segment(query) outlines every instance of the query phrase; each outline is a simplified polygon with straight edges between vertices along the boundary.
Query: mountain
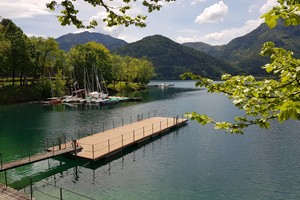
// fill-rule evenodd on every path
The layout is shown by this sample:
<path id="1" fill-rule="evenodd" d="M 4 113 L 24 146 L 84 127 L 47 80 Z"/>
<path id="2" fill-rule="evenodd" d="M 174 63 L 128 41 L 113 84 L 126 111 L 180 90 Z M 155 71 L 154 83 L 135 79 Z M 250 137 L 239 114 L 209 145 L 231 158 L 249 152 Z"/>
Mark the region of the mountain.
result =
<path id="1" fill-rule="evenodd" d="M 169 39 L 160 35 L 154 35 L 142 39 L 142 40 L 132 43 L 126 45 L 116 50 L 117 54 L 140 58 L 145 57 L 149 58 L 153 63 L 157 74 L 159 79 L 178 79 L 180 74 L 189 71 L 199 74 L 206 77 L 215 78 L 220 78 L 221 74 L 225 72 L 230 73 L 236 73 L 237 70 L 228 64 L 217 59 L 204 53 L 188 47 L 184 46 Z"/>
<path id="2" fill-rule="evenodd" d="M 71 33 L 64 35 L 56 39 L 56 40 L 59 44 L 60 48 L 66 51 L 68 51 L 74 46 L 78 44 L 84 44 L 88 42 L 93 41 L 100 43 L 102 43 L 105 47 L 111 51 L 121 47 L 122 46 L 126 45 L 127 43 L 126 41 L 111 37 L 111 36 L 98 33 L 85 31 L 85 32 L 75 34 Z"/>
<path id="3" fill-rule="evenodd" d="M 231 64 L 240 68 L 248 74 L 259 75 L 266 75 L 266 71 L 260 67 L 269 62 L 269 59 L 266 57 L 261 57 L 260 53 L 262 46 L 265 42 L 270 41 L 274 42 L 276 46 L 285 48 L 285 49 L 293 51 L 295 57 L 300 57 L 300 26 L 290 26 L 288 27 L 284 26 L 283 22 L 279 21 L 278 25 L 274 29 L 269 29 L 266 24 L 262 24 L 256 29 L 249 33 L 244 36 L 236 38 L 231 41 L 226 45 L 218 46 L 211 46 L 207 44 L 199 42 L 195 43 L 184 43 L 183 45 L 202 51 L 221 60 L 227 61 Z"/>

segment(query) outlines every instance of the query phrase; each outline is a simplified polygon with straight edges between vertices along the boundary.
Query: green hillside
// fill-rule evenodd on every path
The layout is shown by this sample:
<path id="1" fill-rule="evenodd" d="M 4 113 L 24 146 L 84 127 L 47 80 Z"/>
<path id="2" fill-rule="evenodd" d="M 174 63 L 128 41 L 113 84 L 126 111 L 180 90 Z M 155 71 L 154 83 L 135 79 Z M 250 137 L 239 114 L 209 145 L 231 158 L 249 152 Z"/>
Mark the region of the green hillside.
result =
<path id="1" fill-rule="evenodd" d="M 141 40 L 124 46 L 116 50 L 116 53 L 123 55 L 127 55 L 138 58 L 145 57 L 149 58 L 154 64 L 156 70 L 157 78 L 164 79 L 178 79 L 180 74 L 189 71 L 208 77 L 217 79 L 225 72 L 234 74 L 237 70 L 232 67 L 227 63 L 221 61 L 211 56 L 188 47 L 186 47 L 160 35 L 153 35 L 145 38 Z"/>

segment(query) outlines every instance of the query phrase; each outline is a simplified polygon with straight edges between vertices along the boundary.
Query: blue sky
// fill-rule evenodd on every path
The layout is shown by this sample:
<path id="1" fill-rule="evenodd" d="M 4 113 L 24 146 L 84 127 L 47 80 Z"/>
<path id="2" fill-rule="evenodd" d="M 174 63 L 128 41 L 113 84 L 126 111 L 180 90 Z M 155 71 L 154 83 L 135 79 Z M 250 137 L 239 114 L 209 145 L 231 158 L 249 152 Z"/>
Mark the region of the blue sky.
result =
<path id="1" fill-rule="evenodd" d="M 276 0 L 201 0 L 177 0 L 171 3 L 163 3 L 163 7 L 160 11 L 151 13 L 146 13 L 145 9 L 139 4 L 133 4 L 131 14 L 147 14 L 147 28 L 129 27 L 126 28 L 122 26 L 110 28 L 106 27 L 101 21 L 104 15 L 104 11 L 98 8 L 94 8 L 81 0 L 77 0 L 75 5 L 80 11 L 79 17 L 87 21 L 93 19 L 100 20 L 99 25 L 92 31 L 110 35 L 117 38 L 123 39 L 128 42 L 133 42 L 141 39 L 147 36 L 158 34 L 165 36 L 179 43 L 188 42 L 204 42 L 213 45 L 225 44 L 237 37 L 243 36 L 258 27 L 262 22 L 260 16 L 275 5 Z M 57 37 L 69 33 L 79 32 L 85 30 L 79 30 L 72 26 L 61 26 L 55 17 L 57 13 L 49 11 L 45 5 L 51 0 L 0 0 L 0 16 L 3 18 L 10 18 L 29 36 Z M 113 0 L 117 2 L 121 0 Z"/>

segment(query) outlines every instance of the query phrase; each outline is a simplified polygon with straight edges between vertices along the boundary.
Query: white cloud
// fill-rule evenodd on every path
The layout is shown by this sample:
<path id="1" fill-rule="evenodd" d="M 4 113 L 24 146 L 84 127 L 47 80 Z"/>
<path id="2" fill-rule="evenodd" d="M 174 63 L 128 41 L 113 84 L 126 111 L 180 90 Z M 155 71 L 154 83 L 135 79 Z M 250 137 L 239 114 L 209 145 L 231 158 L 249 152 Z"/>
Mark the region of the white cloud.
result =
<path id="1" fill-rule="evenodd" d="M 205 2 L 207 0 L 192 0 L 191 5 L 195 5 L 202 2 Z"/>
<path id="2" fill-rule="evenodd" d="M 50 13 L 46 7 L 46 3 L 49 3 L 49 0 L 27 0 L 29 1 L 23 0 L 13 0 L 15 1 L 7 0 L 1 0 L 0 5 L 0 12 L 1 17 L 6 18 L 14 19 L 23 18 L 33 17 L 37 15 L 45 15 L 50 14 Z"/>
<path id="3" fill-rule="evenodd" d="M 213 23 L 223 21 L 226 14 L 227 14 L 228 10 L 228 6 L 222 1 L 220 1 L 220 2 L 213 5 L 209 7 L 205 8 L 205 10 L 199 15 L 197 17 L 195 21 L 195 22 L 200 24 L 203 23 Z"/>
<path id="4" fill-rule="evenodd" d="M 277 0 L 268 0 L 267 3 L 266 3 L 260 8 L 259 12 L 262 14 L 263 14 L 271 10 L 274 6 L 278 5 Z"/>
<path id="5" fill-rule="evenodd" d="M 257 20 L 250 20 L 246 21 L 244 25 L 242 27 L 236 28 L 227 29 L 217 32 L 212 33 L 202 36 L 195 36 L 195 34 L 191 34 L 194 36 L 188 37 L 177 37 L 176 41 L 180 43 L 189 42 L 199 42 L 199 41 L 207 43 L 212 45 L 216 45 L 225 44 L 229 42 L 233 39 L 244 35 L 250 32 L 259 26 L 262 22 L 263 21 L 259 19 Z"/>

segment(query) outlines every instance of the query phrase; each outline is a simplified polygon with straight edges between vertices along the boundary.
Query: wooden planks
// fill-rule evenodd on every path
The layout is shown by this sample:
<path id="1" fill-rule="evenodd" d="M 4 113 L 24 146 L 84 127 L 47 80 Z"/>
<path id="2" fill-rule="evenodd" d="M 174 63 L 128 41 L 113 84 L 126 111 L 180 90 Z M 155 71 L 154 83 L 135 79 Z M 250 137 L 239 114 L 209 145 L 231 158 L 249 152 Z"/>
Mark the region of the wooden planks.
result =
<path id="1" fill-rule="evenodd" d="M 4 185 L 0 184 L 0 200 L 29 200 L 32 199 L 25 194 L 9 187 L 6 188 Z"/>
<path id="2" fill-rule="evenodd" d="M 147 119 L 137 122 L 112 129 L 99 133 L 86 137 L 82 138 L 77 141 L 79 145 L 83 148 L 82 151 L 77 154 L 78 157 L 89 160 L 94 161 L 103 158 L 108 157 L 122 150 L 122 149 L 140 142 L 148 139 L 154 136 L 162 133 L 170 129 L 181 125 L 187 122 L 187 119 L 179 118 L 152 117 L 152 118 Z"/>

